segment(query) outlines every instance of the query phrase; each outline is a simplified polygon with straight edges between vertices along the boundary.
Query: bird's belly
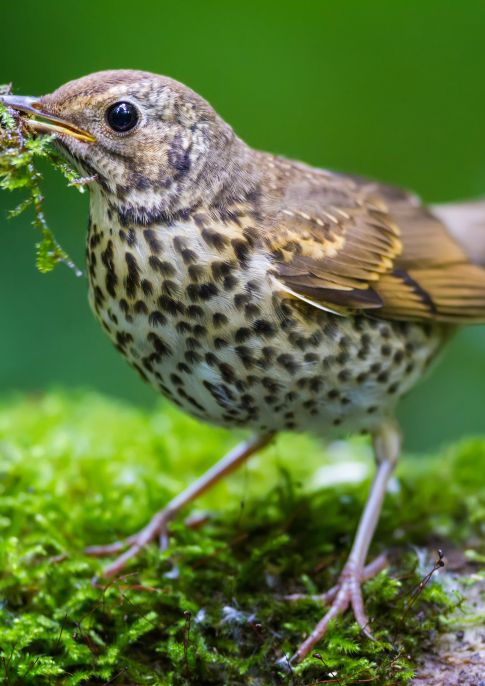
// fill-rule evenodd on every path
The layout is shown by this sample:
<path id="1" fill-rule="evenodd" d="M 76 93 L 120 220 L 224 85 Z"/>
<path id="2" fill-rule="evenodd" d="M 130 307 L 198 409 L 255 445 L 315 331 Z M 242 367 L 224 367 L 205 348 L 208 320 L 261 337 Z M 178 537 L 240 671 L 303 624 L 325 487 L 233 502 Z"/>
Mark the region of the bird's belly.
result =
<path id="1" fill-rule="evenodd" d="M 111 253 L 107 240 L 90 273 L 90 301 L 97 317 L 117 347 L 144 378 L 184 410 L 201 419 L 228 427 L 250 427 L 260 431 L 305 430 L 332 435 L 360 431 L 372 431 L 393 408 L 398 397 L 408 390 L 421 375 L 442 341 L 443 331 L 438 327 L 390 322 L 364 317 L 342 317 L 324 312 L 276 292 L 258 255 L 248 261 L 244 269 L 214 275 L 214 267 L 192 269 L 172 255 L 172 261 L 150 262 L 133 248 L 125 251 L 136 256 L 137 272 L 130 270 L 130 259 Z"/>

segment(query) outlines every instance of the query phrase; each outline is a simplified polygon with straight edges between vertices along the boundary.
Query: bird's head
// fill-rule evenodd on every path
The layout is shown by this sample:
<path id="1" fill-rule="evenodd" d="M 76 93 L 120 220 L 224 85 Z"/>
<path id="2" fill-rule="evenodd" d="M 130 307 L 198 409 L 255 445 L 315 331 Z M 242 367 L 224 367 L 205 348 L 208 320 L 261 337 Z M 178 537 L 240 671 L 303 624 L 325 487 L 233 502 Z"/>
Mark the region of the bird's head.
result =
<path id="1" fill-rule="evenodd" d="M 169 78 L 141 71 L 127 70 L 115 70 L 95 73 L 67 83 L 52 93 L 39 98 L 4 96 L 3 100 L 9 105 L 27 114 L 26 125 L 36 132 L 54 134 L 59 146 L 84 175 L 95 175 L 98 188 L 108 201 L 116 206 L 127 221 L 143 221 L 150 213 L 175 211 L 197 195 L 194 191 L 209 193 L 218 186 L 231 165 L 231 149 L 237 139 L 232 130 L 203 98 L 184 85 Z"/>

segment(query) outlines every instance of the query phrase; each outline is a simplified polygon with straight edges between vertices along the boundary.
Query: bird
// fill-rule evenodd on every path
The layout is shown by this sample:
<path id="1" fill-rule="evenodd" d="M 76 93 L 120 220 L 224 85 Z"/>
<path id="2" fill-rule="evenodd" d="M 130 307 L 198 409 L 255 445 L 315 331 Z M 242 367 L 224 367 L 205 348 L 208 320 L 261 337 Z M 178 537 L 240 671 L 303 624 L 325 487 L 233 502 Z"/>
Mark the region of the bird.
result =
<path id="1" fill-rule="evenodd" d="M 231 429 L 249 429 L 252 435 L 161 509 L 142 530 L 125 540 L 88 549 L 91 555 L 117 556 L 103 571 L 107 578 L 115 575 L 151 541 L 167 542 L 169 522 L 186 506 L 285 431 L 305 432 L 330 439 L 361 433 L 371 436 L 377 469 L 349 554 L 331 597 L 330 607 L 292 656 L 294 664 L 303 660 L 326 633 L 330 621 L 350 607 L 364 634 L 372 636 L 362 593 L 362 583 L 386 564 L 381 557 L 365 566 L 387 487 L 400 453 L 401 433 L 394 414 L 398 400 L 416 384 L 456 330 L 464 325 L 485 322 L 485 202 L 473 201 L 427 207 L 412 193 L 372 180 L 319 168 L 254 149 L 243 141 L 202 96 L 172 78 L 136 70 L 108 70 L 81 77 L 42 97 L 6 95 L 2 102 L 20 113 L 32 135 L 54 135 L 57 147 L 80 173 L 91 178 L 87 258 L 90 306 L 103 329 L 138 374 L 182 410 L 203 421 Z"/>

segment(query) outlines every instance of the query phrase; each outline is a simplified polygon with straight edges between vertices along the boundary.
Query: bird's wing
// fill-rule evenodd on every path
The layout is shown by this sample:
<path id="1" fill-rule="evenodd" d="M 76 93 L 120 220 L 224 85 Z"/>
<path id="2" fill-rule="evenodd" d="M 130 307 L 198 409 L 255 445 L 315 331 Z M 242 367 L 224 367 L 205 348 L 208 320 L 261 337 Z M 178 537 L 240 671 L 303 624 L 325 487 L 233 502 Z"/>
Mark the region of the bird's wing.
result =
<path id="1" fill-rule="evenodd" d="M 392 188 L 355 178 L 332 174 L 315 174 L 300 167 L 287 183 L 273 215 L 273 220 L 264 235 L 266 243 L 274 257 L 277 278 L 283 290 L 319 308 L 342 314 L 368 310 L 377 316 L 405 320 L 433 320 L 452 323 L 485 321 L 485 269 L 472 263 L 456 240 L 451 236 L 446 227 L 412 196 Z"/>

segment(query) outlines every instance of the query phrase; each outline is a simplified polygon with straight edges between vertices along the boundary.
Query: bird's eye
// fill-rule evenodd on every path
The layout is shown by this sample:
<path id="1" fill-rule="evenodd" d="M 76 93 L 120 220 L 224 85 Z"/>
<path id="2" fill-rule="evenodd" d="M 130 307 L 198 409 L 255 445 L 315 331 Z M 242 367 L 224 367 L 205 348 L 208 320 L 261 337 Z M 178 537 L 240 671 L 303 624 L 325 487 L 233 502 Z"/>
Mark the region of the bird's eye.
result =
<path id="1" fill-rule="evenodd" d="M 122 133 L 128 132 L 135 127 L 138 121 L 139 117 L 137 109 L 132 103 L 120 101 L 114 104 L 109 107 L 106 112 L 106 120 L 111 129 L 117 132 Z"/>

